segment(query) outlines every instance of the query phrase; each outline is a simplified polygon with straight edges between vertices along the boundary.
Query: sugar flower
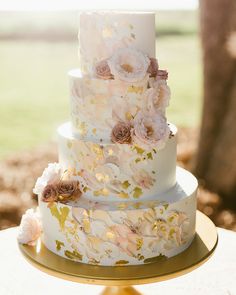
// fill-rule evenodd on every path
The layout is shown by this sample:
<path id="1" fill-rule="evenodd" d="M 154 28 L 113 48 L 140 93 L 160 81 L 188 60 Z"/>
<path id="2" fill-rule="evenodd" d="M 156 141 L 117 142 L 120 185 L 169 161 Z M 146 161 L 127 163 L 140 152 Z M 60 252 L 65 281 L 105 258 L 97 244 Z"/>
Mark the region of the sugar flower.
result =
<path id="1" fill-rule="evenodd" d="M 143 79 L 147 73 L 148 68 L 150 63 L 150 59 L 143 53 L 142 52 L 130 47 L 126 47 L 128 48 L 122 48 L 117 50 L 108 60 L 108 64 L 110 68 L 111 72 L 114 76 L 114 77 L 127 82 L 135 82 L 139 81 Z"/>
<path id="2" fill-rule="evenodd" d="M 112 130 L 111 137 L 112 142 L 116 142 L 121 144 L 130 143 L 131 141 L 131 125 L 128 123 L 123 122 L 119 122 L 114 126 Z"/>
<path id="3" fill-rule="evenodd" d="M 32 209 L 28 209 L 22 217 L 21 222 L 19 228 L 18 239 L 19 243 L 31 245 L 34 246 L 37 240 L 40 236 L 42 229 L 41 223 L 40 221 L 39 214 Z"/>
<path id="4" fill-rule="evenodd" d="M 154 113 L 158 111 L 165 113 L 165 110 L 168 105 L 169 105 L 170 95 L 170 90 L 168 86 L 165 81 L 160 81 L 156 83 L 155 88 L 151 88 L 147 89 L 144 95 L 144 100 L 146 104 L 147 111 Z"/>
<path id="5" fill-rule="evenodd" d="M 113 75 L 111 73 L 107 60 L 103 60 L 101 61 L 95 65 L 95 75 L 99 78 L 106 80 L 108 79 L 112 79 L 113 77 Z"/>
<path id="6" fill-rule="evenodd" d="M 161 149 L 164 147 L 167 140 L 169 136 L 170 131 L 165 117 L 160 113 L 151 114 L 149 113 L 140 111 L 135 117 L 133 121 L 134 127 L 132 131 L 132 137 L 134 144 L 135 144 L 145 149 L 150 149 L 152 148 Z"/>

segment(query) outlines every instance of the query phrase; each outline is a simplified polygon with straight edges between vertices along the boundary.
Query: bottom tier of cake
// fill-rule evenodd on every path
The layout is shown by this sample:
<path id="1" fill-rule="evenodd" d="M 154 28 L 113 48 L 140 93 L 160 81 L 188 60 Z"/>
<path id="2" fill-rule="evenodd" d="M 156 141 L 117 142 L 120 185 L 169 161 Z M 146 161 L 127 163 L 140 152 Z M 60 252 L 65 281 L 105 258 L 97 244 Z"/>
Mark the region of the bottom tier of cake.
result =
<path id="1" fill-rule="evenodd" d="M 178 254 L 186 249 L 191 243 L 195 234 L 196 200 L 197 181 L 193 175 L 183 169 L 177 168 L 177 183 L 174 187 L 154 200 L 150 199 L 143 202 L 134 201 L 130 202 L 97 202 L 83 198 L 80 199 L 76 202 L 66 204 L 58 203 L 49 204 L 39 200 L 39 206 L 43 228 L 42 240 L 48 249 L 60 256 L 80 262 L 85 263 L 103 265 L 131 265 L 148 263 L 161 257 L 171 257 Z"/>

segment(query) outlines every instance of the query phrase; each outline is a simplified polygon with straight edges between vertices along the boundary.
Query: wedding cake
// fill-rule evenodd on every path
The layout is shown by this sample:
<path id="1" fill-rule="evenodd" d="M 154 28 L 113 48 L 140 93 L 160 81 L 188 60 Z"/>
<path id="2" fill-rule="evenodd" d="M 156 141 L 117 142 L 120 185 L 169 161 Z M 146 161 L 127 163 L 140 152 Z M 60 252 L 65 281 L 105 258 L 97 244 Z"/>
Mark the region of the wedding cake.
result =
<path id="1" fill-rule="evenodd" d="M 107 12 L 85 12 L 80 14 L 79 37 L 79 47 L 80 69 L 69 71 L 71 116 L 71 122 L 63 124 L 58 130 L 59 162 L 49 164 L 35 184 L 34 193 L 38 195 L 39 211 L 29 209 L 22 218 L 18 239 L 20 243 L 34 245 L 39 237 L 46 247 L 57 255 L 79 262 L 100 265 L 131 265 L 148 263 L 164 257 L 169 258 L 185 250 L 191 243 L 195 234 L 196 202 L 197 181 L 193 175 L 185 170 L 176 166 L 176 144 L 177 130 L 175 126 L 169 123 L 166 118 L 166 108 L 169 104 L 170 90 L 167 84 L 168 72 L 160 69 L 155 54 L 155 14 L 143 12 Z"/>

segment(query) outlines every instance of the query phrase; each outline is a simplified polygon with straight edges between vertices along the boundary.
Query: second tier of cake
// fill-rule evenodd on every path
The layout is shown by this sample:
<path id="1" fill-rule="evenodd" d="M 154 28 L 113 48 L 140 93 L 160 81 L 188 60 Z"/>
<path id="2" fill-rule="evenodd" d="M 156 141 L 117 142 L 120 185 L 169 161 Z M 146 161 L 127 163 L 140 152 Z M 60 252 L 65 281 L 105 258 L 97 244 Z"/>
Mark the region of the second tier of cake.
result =
<path id="1" fill-rule="evenodd" d="M 170 125 L 171 134 L 164 148 L 160 150 L 154 149 L 144 149 L 132 144 L 106 143 L 101 143 L 92 141 L 88 141 L 78 138 L 73 135 L 70 123 L 66 123 L 58 129 L 59 161 L 64 170 L 77 178 L 81 184 L 81 188 L 86 198 L 95 199 L 98 201 L 110 199 L 110 201 L 114 200 L 129 199 L 154 199 L 160 194 L 168 190 L 176 184 L 176 139 L 177 131 L 175 125 Z"/>

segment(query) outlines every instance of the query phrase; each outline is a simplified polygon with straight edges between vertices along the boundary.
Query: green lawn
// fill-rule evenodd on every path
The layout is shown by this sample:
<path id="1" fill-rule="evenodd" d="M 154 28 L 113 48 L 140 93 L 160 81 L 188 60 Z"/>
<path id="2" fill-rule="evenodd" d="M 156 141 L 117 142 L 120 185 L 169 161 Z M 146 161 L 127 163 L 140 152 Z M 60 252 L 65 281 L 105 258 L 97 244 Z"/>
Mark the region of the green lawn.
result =
<path id="1" fill-rule="evenodd" d="M 27 149 L 55 138 L 56 134 L 55 130 L 59 123 L 69 119 L 69 107 L 67 71 L 72 68 L 78 66 L 77 49 L 77 42 L 10 41 L 0 41 L 0 48 L 1 65 L 0 76 L 0 157 L 2 158 L 15 151 Z M 178 125 L 195 126 L 199 124 L 201 104 L 201 72 L 200 53 L 198 41 L 195 35 L 160 37 L 157 44 L 157 55 L 161 67 L 169 70 L 169 81 L 172 91 L 172 98 L 168 113 L 168 119 Z"/>

